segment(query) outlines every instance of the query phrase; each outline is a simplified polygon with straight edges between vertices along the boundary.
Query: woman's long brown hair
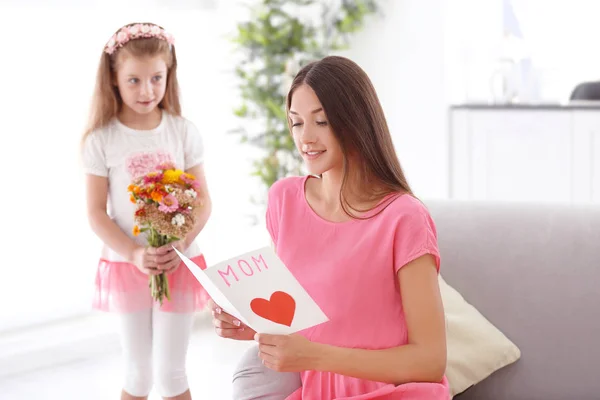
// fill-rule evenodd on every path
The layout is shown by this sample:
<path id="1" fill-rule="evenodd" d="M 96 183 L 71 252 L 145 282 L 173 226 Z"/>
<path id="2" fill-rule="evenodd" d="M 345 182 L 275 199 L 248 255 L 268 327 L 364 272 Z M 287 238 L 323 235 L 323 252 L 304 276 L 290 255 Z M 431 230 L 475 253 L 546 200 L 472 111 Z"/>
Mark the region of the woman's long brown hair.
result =
<path id="1" fill-rule="evenodd" d="M 358 218 L 355 213 L 369 210 L 355 208 L 347 200 L 347 196 L 350 192 L 353 197 L 364 203 L 378 202 L 391 194 L 413 194 L 397 157 L 384 113 L 373 85 L 366 73 L 354 62 L 346 58 L 338 56 L 330 56 L 304 66 L 296 76 L 287 97 L 287 110 L 289 111 L 293 94 L 297 88 L 304 84 L 308 85 L 316 94 L 322 106 L 332 130 L 340 145 L 344 156 L 342 185 L 340 192 L 340 199 L 344 212 L 353 218 Z M 392 201 L 397 196 L 391 196 Z"/>

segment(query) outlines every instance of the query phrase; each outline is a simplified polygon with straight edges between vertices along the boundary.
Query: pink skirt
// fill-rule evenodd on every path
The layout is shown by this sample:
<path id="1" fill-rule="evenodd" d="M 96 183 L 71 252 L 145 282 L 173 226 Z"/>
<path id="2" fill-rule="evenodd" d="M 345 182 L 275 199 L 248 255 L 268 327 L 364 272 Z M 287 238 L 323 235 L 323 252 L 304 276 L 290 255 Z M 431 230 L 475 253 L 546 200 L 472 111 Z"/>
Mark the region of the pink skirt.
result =
<path id="1" fill-rule="evenodd" d="M 187 313 L 202 310 L 206 305 L 210 297 L 183 262 L 182 262 L 176 271 L 168 275 L 170 294 L 170 300 L 165 299 L 162 306 L 151 298 L 149 283 L 149 277 L 132 264 L 101 259 L 98 266 L 95 283 L 95 289 L 93 303 L 93 309 L 108 312 L 126 313 L 139 311 L 156 307 L 162 311 L 169 312 Z M 203 254 L 191 259 L 203 270 L 207 268 Z"/>

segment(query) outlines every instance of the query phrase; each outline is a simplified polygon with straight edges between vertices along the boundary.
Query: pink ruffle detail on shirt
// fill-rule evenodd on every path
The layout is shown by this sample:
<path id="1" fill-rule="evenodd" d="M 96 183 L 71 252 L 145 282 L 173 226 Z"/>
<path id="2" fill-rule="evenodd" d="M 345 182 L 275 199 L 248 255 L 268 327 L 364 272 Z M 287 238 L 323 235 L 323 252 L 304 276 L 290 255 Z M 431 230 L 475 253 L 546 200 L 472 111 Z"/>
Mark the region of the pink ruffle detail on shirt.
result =
<path id="1" fill-rule="evenodd" d="M 98 266 L 95 283 L 95 289 L 93 303 L 93 308 L 101 311 L 123 313 L 134 312 L 156 307 L 163 311 L 185 313 L 201 310 L 205 307 L 210 297 L 182 261 L 177 270 L 168 276 L 171 300 L 165 300 L 162 306 L 158 303 L 153 301 L 148 284 L 148 275 L 143 274 L 138 268 L 131 264 L 124 262 L 118 262 L 101 259 Z M 191 258 L 202 270 L 206 269 L 206 263 L 203 255 Z"/>

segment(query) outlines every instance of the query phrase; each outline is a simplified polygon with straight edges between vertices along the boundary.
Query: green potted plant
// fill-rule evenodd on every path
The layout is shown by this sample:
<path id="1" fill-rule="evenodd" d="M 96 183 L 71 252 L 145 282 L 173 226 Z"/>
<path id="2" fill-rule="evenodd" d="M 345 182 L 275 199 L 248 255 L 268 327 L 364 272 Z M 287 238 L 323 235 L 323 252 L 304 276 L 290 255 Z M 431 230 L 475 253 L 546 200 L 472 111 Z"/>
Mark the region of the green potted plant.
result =
<path id="1" fill-rule="evenodd" d="M 237 31 L 234 39 L 241 59 L 235 71 L 239 84 L 241 103 L 233 112 L 250 128 L 241 128 L 233 130 L 241 137 L 242 142 L 262 149 L 263 156 L 254 161 L 252 174 L 258 177 L 267 189 L 278 179 L 292 174 L 297 175 L 302 173 L 302 161 L 289 134 L 285 112 L 285 97 L 294 76 L 304 64 L 348 47 L 350 36 L 364 26 L 366 17 L 378 11 L 377 0 L 258 0 L 250 6 L 250 20 L 237 24 Z"/>

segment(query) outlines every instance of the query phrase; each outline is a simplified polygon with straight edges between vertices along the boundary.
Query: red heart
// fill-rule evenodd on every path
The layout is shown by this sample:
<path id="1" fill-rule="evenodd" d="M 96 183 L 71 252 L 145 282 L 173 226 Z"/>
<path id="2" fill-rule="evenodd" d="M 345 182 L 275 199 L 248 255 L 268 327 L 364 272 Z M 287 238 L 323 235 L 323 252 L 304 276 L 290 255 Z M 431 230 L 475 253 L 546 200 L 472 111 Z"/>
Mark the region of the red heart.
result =
<path id="1" fill-rule="evenodd" d="M 291 326 L 294 317 L 296 305 L 294 299 L 287 293 L 280 291 L 276 291 L 271 295 L 270 300 L 268 300 L 261 298 L 256 298 L 252 300 L 250 305 L 253 312 L 261 317 L 282 325 Z"/>

